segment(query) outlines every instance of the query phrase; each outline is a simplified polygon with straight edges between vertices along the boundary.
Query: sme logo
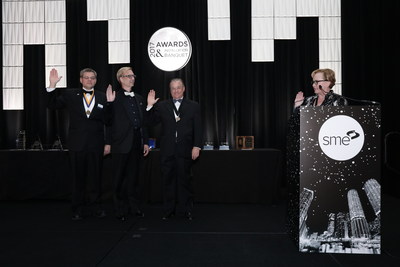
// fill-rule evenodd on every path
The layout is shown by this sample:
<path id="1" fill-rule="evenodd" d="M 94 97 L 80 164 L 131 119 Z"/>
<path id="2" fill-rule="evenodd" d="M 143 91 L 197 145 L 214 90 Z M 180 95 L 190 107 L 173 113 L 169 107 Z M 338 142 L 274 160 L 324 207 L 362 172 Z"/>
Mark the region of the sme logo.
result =
<path id="1" fill-rule="evenodd" d="M 363 129 L 360 124 L 356 120 L 351 117 L 344 115 L 338 115 L 331 118 L 324 122 L 320 129 L 318 137 L 319 144 L 322 150 L 328 157 L 338 161 L 345 161 L 351 159 L 357 155 L 361 150 L 364 144 L 364 133 Z"/>

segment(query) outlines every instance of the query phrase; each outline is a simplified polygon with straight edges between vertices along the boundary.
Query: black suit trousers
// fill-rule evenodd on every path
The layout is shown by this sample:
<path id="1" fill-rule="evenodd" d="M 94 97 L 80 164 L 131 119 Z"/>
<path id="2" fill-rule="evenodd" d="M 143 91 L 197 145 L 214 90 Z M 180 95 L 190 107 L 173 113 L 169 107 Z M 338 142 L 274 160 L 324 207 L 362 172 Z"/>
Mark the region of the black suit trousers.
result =
<path id="1" fill-rule="evenodd" d="M 113 153 L 112 156 L 113 180 L 113 197 L 115 212 L 119 215 L 123 215 L 128 213 L 130 209 L 132 213 L 134 213 L 141 208 L 142 201 L 139 178 L 140 168 L 140 164 L 143 152 L 140 148 L 134 148 L 128 153 Z"/>
<path id="2" fill-rule="evenodd" d="M 171 156 L 163 156 L 161 159 L 161 166 L 163 181 L 163 185 L 164 193 L 163 191 L 164 204 L 166 213 L 175 212 L 175 211 L 182 212 L 191 212 L 193 205 L 193 194 L 191 169 L 192 163 L 192 159 L 173 155 Z"/>
<path id="3" fill-rule="evenodd" d="M 72 208 L 73 212 L 82 212 L 83 206 L 90 205 L 97 209 L 101 209 L 102 183 L 102 177 L 103 155 L 103 151 L 69 151 L 70 162 L 72 173 Z"/>

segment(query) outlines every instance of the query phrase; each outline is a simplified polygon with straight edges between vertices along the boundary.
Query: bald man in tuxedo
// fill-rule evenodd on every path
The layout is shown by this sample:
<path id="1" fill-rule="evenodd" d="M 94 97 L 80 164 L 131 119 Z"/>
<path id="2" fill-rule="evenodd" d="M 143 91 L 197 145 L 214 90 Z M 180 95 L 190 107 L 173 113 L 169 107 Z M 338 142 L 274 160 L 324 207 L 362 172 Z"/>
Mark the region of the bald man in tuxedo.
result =
<path id="1" fill-rule="evenodd" d="M 193 198 L 193 190 L 191 182 L 191 168 L 193 163 L 200 155 L 200 151 L 202 147 L 202 131 L 200 107 L 198 103 L 184 97 L 185 86 L 181 78 L 176 78 L 171 80 L 169 86 L 172 99 L 165 100 L 157 103 L 159 99 L 155 97 L 155 90 L 150 90 L 147 101 L 147 111 L 148 121 L 150 125 L 154 125 L 158 123 L 162 123 L 162 133 L 160 145 L 161 155 L 161 168 L 163 183 L 163 188 L 165 212 L 162 220 L 167 220 L 174 216 L 178 212 L 183 213 L 187 219 L 192 220 Z"/>

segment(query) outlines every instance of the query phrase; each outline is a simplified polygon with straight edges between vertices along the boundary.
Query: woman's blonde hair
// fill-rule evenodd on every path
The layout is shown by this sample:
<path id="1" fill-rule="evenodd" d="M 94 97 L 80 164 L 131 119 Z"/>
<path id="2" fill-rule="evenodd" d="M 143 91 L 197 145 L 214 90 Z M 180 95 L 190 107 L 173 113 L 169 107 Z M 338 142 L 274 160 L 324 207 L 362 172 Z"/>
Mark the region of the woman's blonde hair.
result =
<path id="1" fill-rule="evenodd" d="M 332 89 L 335 84 L 336 80 L 335 76 L 335 72 L 331 69 L 328 68 L 324 69 L 318 69 L 314 70 L 311 74 L 312 79 L 316 73 L 323 73 L 324 77 L 324 79 L 330 82 L 329 88 L 331 88 Z"/>

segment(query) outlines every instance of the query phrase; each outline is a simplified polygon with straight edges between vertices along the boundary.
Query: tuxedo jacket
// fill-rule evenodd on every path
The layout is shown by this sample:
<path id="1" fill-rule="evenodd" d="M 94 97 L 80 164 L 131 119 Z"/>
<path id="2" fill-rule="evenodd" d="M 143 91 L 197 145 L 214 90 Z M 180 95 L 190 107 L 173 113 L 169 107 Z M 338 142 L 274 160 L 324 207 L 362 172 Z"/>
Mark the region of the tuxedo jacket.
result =
<path id="1" fill-rule="evenodd" d="M 95 90 L 94 91 L 94 99 L 95 103 L 89 118 L 87 117 L 84 106 L 82 89 L 57 89 L 49 93 L 48 109 L 67 109 L 69 116 L 69 124 L 67 144 L 69 150 L 74 151 L 96 151 L 100 152 L 104 150 L 105 138 L 105 127 L 107 120 L 105 111 L 107 108 L 107 102 L 105 93 Z M 59 97 L 57 91 L 61 91 Z"/>
<path id="2" fill-rule="evenodd" d="M 116 97 L 113 103 L 109 103 L 109 107 L 108 112 L 111 112 L 111 126 L 107 136 L 107 143 L 111 145 L 111 149 L 112 153 L 127 153 L 137 144 L 141 145 L 136 149 L 142 149 L 144 144 L 148 144 L 148 134 L 147 127 L 144 126 L 144 114 L 146 111 L 146 103 L 143 98 L 143 97 L 135 93 L 133 100 L 135 101 L 138 108 L 139 114 L 134 115 L 130 109 L 129 96 L 124 96 L 124 90 L 123 89 L 116 91 Z M 141 126 L 136 132 L 134 129 L 134 125 L 133 121 L 135 115 L 140 121 Z"/>
<path id="3" fill-rule="evenodd" d="M 172 99 L 165 100 L 159 103 L 156 103 L 153 108 L 148 111 L 148 121 L 151 126 L 160 122 L 161 122 L 162 126 L 161 140 L 160 144 L 161 156 L 170 156 L 174 155 L 182 157 L 191 157 L 191 152 L 193 147 L 197 147 L 202 148 L 202 137 L 203 133 L 201 119 L 200 105 L 196 102 L 195 102 L 185 98 L 184 97 L 179 109 L 179 114 L 180 120 L 176 121 L 174 113 L 174 104 Z"/>

